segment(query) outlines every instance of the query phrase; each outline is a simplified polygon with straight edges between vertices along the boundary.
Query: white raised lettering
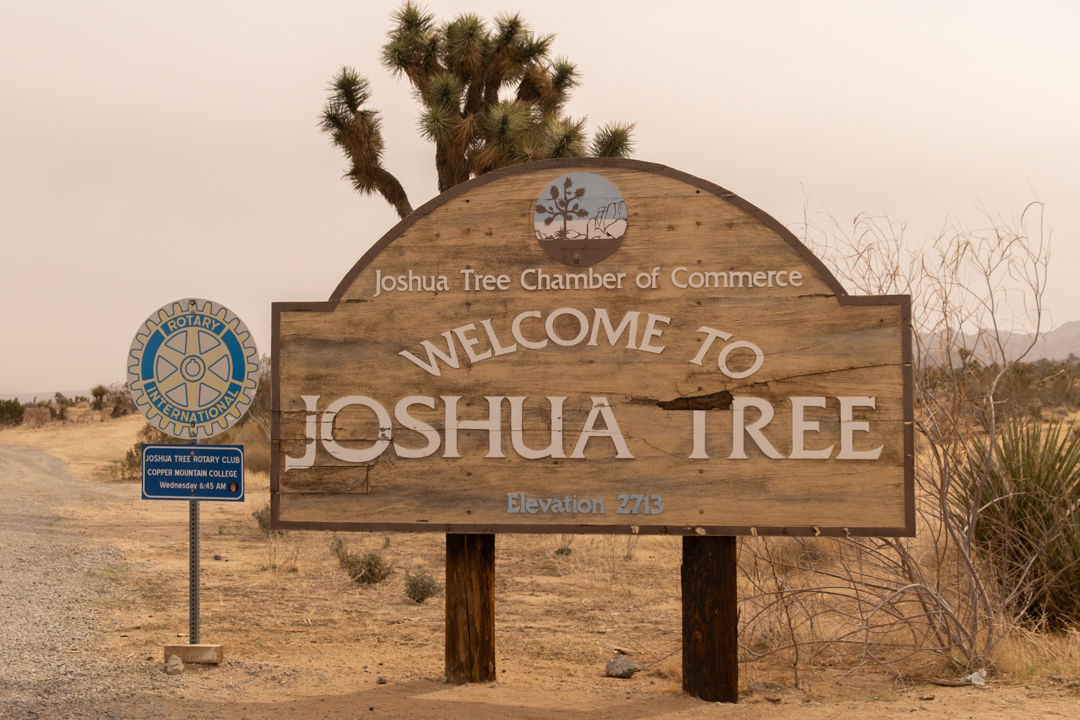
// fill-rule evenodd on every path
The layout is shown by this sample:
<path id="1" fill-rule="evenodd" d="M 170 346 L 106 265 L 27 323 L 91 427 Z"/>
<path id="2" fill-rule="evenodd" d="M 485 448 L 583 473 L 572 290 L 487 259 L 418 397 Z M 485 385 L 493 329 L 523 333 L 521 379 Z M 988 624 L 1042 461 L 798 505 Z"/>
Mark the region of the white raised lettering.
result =
<path id="1" fill-rule="evenodd" d="M 489 404 L 489 420 L 459 420 L 457 416 L 457 406 L 460 396 L 442 396 L 445 406 L 445 440 L 443 457 L 461 457 L 458 451 L 458 430 L 486 430 L 489 435 L 489 450 L 486 457 L 505 457 L 501 449 L 501 404 L 504 396 L 485 396 Z"/>
<path id="2" fill-rule="evenodd" d="M 480 322 L 485 328 L 490 343 L 494 352 L 495 356 L 499 356 L 511 353 L 517 351 L 517 345 L 513 344 L 508 347 L 503 347 L 498 340 L 492 327 L 491 323 L 491 319 L 487 319 Z"/>
<path id="3" fill-rule="evenodd" d="M 547 339 L 537 342 L 533 342 L 525 339 L 521 332 L 521 322 L 527 318 L 540 318 L 542 314 L 538 311 L 525 311 L 516 316 L 512 323 L 512 333 L 517 343 L 528 349 L 543 349 L 548 343 Z"/>
<path id="4" fill-rule="evenodd" d="M 696 356 L 688 362 L 702 366 L 704 358 L 716 337 L 719 337 L 725 341 L 731 338 L 731 334 L 718 330 L 713 329 L 706 326 L 702 326 L 696 331 L 700 333 L 706 333 L 707 336 Z"/>
<path id="5" fill-rule="evenodd" d="M 400 351 L 399 354 L 433 375 L 440 376 L 441 372 L 434 358 L 440 359 L 450 367 L 455 369 L 459 367 L 455 346 L 450 330 L 442 333 L 447 342 L 448 352 L 445 353 L 427 340 L 423 341 L 422 345 L 427 351 L 428 363 L 424 362 L 408 351 Z"/>
<path id="6" fill-rule="evenodd" d="M 363 396 L 345 396 L 332 403 L 323 414 L 321 426 L 321 435 L 324 448 L 334 457 L 345 462 L 358 463 L 369 462 L 377 458 L 389 446 L 392 435 L 392 423 L 389 414 L 381 404 L 371 398 Z M 360 449 L 344 448 L 334 440 L 333 433 L 335 417 L 341 410 L 351 405 L 362 405 L 374 411 L 379 424 L 378 436 L 372 447 Z"/>
<path id="7" fill-rule="evenodd" d="M 672 318 L 650 313 L 648 319 L 638 350 L 658 354 L 662 353 L 666 346 L 652 346 L 649 341 L 653 337 L 660 337 L 663 331 L 655 327 L 656 323 L 670 324 Z"/>
<path id="8" fill-rule="evenodd" d="M 738 341 L 725 346 L 718 356 L 718 367 L 725 375 L 733 379 L 741 379 L 750 376 L 759 370 L 763 363 L 764 356 L 760 348 L 753 343 L 746 341 Z M 736 372 L 731 371 L 727 364 L 727 358 L 732 351 L 741 348 L 745 348 L 751 350 L 755 355 L 755 362 L 747 370 Z"/>
<path id="9" fill-rule="evenodd" d="M 574 458 L 584 458 L 584 451 L 588 440 L 594 437 L 606 437 L 611 439 L 617 450 L 616 458 L 634 458 L 627 446 L 616 419 L 608 401 L 605 397 L 592 397 L 593 406 L 588 416 L 573 452 L 569 457 Z M 603 417 L 606 428 L 601 430 L 595 427 L 597 419 L 601 416 Z"/>
<path id="10" fill-rule="evenodd" d="M 490 349 L 478 355 L 471 348 L 479 343 L 479 339 L 466 336 L 465 332 L 471 332 L 475 331 L 475 325 L 472 323 L 453 329 L 453 333 L 457 336 L 471 363 L 475 363 L 488 358 L 492 356 Z"/>
<path id="11" fill-rule="evenodd" d="M 561 346 L 569 347 L 579 344 L 588 334 L 589 327 L 587 318 L 581 311 L 574 308 L 559 308 L 549 314 L 545 322 L 545 327 L 548 337 L 555 343 Z M 556 320 L 563 315 L 570 315 L 579 321 L 579 333 L 571 340 L 567 340 L 561 337 L 556 333 L 554 325 Z"/>
<path id="12" fill-rule="evenodd" d="M 529 459 L 539 459 L 548 457 L 559 458 L 566 458 L 563 448 L 563 407 L 566 397 L 548 397 L 550 406 L 550 442 L 548 447 L 542 450 L 534 450 L 525 445 L 524 438 L 523 405 L 526 397 L 508 397 L 511 408 L 511 418 L 510 425 L 513 448 L 520 456 Z"/>
<path id="13" fill-rule="evenodd" d="M 294 469 L 307 469 L 313 467 L 316 453 L 317 403 L 320 396 L 301 396 L 308 414 L 305 423 L 305 436 L 309 441 L 306 446 L 305 453 L 302 458 L 297 459 L 286 455 L 285 460 L 285 472 Z"/>
<path id="14" fill-rule="evenodd" d="M 806 407 L 826 407 L 826 397 L 791 397 L 792 409 L 792 451 L 789 457 L 795 459 L 828 459 L 832 452 L 834 445 L 820 450 L 806 450 L 805 445 L 805 432 L 820 432 L 820 423 L 816 421 L 808 421 L 804 419 L 804 411 Z"/>
<path id="15" fill-rule="evenodd" d="M 594 308 L 594 317 L 591 335 L 587 346 L 598 346 L 598 336 L 600 329 L 604 328 L 609 344 L 614 347 L 624 330 L 628 328 L 628 336 L 625 348 L 636 349 L 636 341 L 638 318 L 640 313 L 636 311 L 627 312 L 616 329 L 613 328 L 606 310 L 601 308 Z"/>
<path id="16" fill-rule="evenodd" d="M 408 408 L 412 405 L 423 405 L 434 410 L 436 404 L 434 398 L 422 396 L 409 396 L 400 400 L 395 407 L 395 418 L 401 426 L 418 433 L 427 438 L 428 443 L 425 447 L 417 449 L 403 447 L 398 442 L 394 442 L 394 450 L 399 457 L 408 458 L 420 458 L 427 457 L 435 453 L 441 444 L 441 440 L 437 431 L 431 426 L 412 417 L 408 412 Z"/>
<path id="17" fill-rule="evenodd" d="M 878 460 L 883 449 L 882 445 L 873 450 L 861 451 L 854 450 L 854 432 L 869 432 L 869 421 L 853 421 L 853 408 L 858 407 L 868 407 L 876 410 L 876 401 L 875 397 L 857 396 L 855 397 L 839 397 L 840 407 L 841 433 L 841 449 L 836 459 L 855 459 Z"/>
<path id="18" fill-rule="evenodd" d="M 692 452 L 689 456 L 690 459 L 709 459 L 705 447 L 706 431 L 706 410 L 693 410 L 693 448 Z"/>
<path id="19" fill-rule="evenodd" d="M 747 433 L 766 456 L 776 459 L 784 458 L 772 445 L 760 430 L 772 420 L 774 413 L 772 406 L 764 399 L 743 396 L 733 398 L 733 447 L 728 459 L 748 459 L 743 444 Z M 760 412 L 759 420 L 746 426 L 744 412 L 746 407 L 754 407 Z"/>

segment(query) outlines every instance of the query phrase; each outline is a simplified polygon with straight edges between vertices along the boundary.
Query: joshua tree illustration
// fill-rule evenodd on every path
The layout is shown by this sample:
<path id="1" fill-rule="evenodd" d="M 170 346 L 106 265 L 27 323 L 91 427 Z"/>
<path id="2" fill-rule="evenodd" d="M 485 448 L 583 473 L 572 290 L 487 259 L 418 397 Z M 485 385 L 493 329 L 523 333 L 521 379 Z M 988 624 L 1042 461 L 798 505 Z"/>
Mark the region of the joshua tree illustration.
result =
<path id="1" fill-rule="evenodd" d="M 554 234 L 555 239 L 567 239 L 568 231 L 567 223 L 572 217 L 583 218 L 588 217 L 588 212 L 579 205 L 576 201 L 581 199 L 587 190 L 583 187 L 574 189 L 571 195 L 573 184 L 571 177 L 567 177 L 563 184 L 563 190 L 561 195 L 556 185 L 552 185 L 549 190 L 553 205 L 537 204 L 535 210 L 537 214 L 549 214 L 544 220 L 544 226 L 550 226 L 558 217 L 563 219 L 563 227 Z"/>

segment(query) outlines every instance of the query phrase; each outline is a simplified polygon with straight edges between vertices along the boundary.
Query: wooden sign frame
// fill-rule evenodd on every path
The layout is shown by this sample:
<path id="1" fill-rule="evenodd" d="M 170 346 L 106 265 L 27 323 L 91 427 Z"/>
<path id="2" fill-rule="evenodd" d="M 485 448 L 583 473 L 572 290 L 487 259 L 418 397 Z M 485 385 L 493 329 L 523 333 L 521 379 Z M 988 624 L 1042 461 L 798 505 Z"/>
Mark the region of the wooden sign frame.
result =
<path id="1" fill-rule="evenodd" d="M 625 533 L 686 535 L 913 536 L 914 498 L 911 322 L 909 296 L 850 296 L 815 255 L 775 219 L 720 186 L 660 165 L 630 160 L 571 159 L 517 165 L 476 178 L 434 198 L 392 229 L 349 270 L 328 301 L 273 303 L 272 370 L 273 396 L 271 506 L 273 528 L 464 533 Z M 568 227 L 571 204 L 588 175 L 601 177 L 622 195 L 587 221 L 618 239 L 590 255 L 578 251 Z M 555 215 L 564 228 L 545 237 L 540 219 Z M 594 499 L 606 500 L 604 516 L 585 509 Z M 541 451 L 549 436 L 548 457 L 528 459 L 519 453 Z M 474 484 L 486 488 L 487 498 L 467 497 Z M 637 497 L 639 512 L 616 515 Z M 561 448 L 554 441 L 556 423 L 562 422 Z M 540 479 L 557 489 L 539 495 Z M 590 199 L 595 183 L 576 198 Z"/>

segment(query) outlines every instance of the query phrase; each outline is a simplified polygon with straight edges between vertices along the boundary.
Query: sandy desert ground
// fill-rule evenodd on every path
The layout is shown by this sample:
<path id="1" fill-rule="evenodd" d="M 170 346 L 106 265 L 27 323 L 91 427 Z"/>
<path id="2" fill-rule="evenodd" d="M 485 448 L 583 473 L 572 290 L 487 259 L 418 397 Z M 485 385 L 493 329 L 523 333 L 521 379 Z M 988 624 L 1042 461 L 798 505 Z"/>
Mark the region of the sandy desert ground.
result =
<path id="1" fill-rule="evenodd" d="M 250 514 L 268 501 L 268 478 L 249 473 L 245 503 L 202 503 L 202 641 L 225 645 L 225 664 L 187 666 L 179 676 L 164 673 L 163 645 L 187 642 L 187 502 L 141 501 L 138 485 L 112 483 L 108 469 L 133 443 L 143 418 L 135 416 L 112 421 L 0 430 L 0 451 L 18 447 L 21 459 L 50 455 L 66 463 L 66 472 L 41 471 L 38 483 L 70 483 L 81 491 L 52 502 L 57 526 L 42 530 L 77 537 L 79 552 L 111 547 L 114 560 L 92 572 L 95 622 L 85 640 L 64 650 L 76 658 L 93 658 L 102 680 L 83 706 L 102 716 L 126 718 L 353 718 L 357 717 L 623 719 L 895 717 L 908 714 L 948 718 L 1080 717 L 1080 685 L 1038 667 L 1022 676 L 992 675 L 986 687 L 940 687 L 927 676 L 899 679 L 894 668 L 800 667 L 801 689 L 795 690 L 791 664 L 783 658 L 740 665 L 740 688 L 747 691 L 738 705 L 716 705 L 682 694 L 680 675 L 679 538 L 643 537 L 632 547 L 624 537 L 576 536 L 569 541 L 570 555 L 554 554 L 568 539 L 557 536 L 500 535 L 496 547 L 497 683 L 457 687 L 442 683 L 444 611 L 441 595 L 417 605 L 403 594 L 405 571 L 429 570 L 441 583 L 445 559 L 442 534 L 353 534 L 347 538 L 353 550 L 378 551 L 397 568 L 392 578 L 374 587 L 361 587 L 347 577 L 330 554 L 328 534 L 300 531 L 267 541 Z M 642 668 L 629 680 L 606 678 L 604 664 L 621 649 Z M 70 717 L 42 699 L 40 709 L 25 700 L 14 717 Z M 752 682 L 783 685 L 781 691 L 752 692 Z M 49 667 L 36 668 L 43 682 L 51 677 Z M 18 488 L 0 488 L 10 499 Z"/>

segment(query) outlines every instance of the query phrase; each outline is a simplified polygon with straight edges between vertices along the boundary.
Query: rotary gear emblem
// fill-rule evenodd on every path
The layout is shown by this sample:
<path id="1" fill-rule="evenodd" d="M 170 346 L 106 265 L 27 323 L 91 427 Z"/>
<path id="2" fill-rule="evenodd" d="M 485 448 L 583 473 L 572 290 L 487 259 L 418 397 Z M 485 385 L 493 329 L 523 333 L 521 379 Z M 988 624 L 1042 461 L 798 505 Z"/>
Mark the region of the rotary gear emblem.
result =
<path id="1" fill-rule="evenodd" d="M 209 438 L 227 430 L 241 418 L 254 399 L 260 370 L 258 352 L 252 336 L 240 318 L 223 306 L 206 299 L 189 298 L 172 302 L 153 313 L 139 329 L 130 347 L 127 372 L 128 388 L 138 408 L 152 425 L 172 436 L 192 440 Z"/>

